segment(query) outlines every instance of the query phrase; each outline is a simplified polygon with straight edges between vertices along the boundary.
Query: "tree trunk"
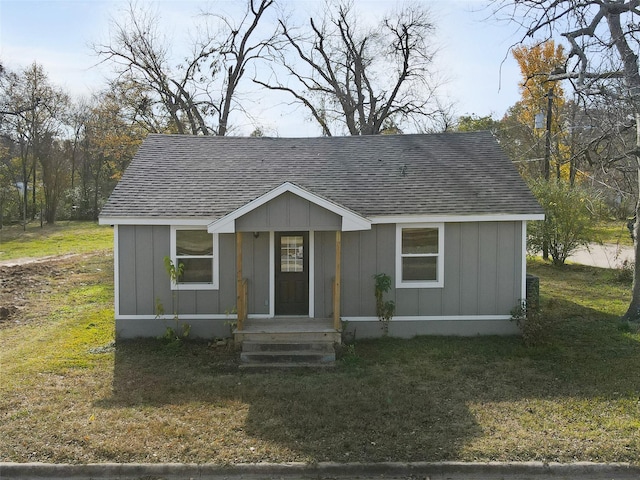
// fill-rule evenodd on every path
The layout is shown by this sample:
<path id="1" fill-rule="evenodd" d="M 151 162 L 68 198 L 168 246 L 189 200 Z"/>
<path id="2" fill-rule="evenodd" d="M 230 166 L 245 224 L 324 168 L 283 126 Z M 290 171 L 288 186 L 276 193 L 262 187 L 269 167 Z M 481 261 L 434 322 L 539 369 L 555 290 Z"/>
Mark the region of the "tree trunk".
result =
<path id="1" fill-rule="evenodd" d="M 630 47 L 621 27 L 620 12 L 608 11 L 607 20 L 614 44 L 620 55 L 624 68 L 624 79 L 629 92 L 635 117 L 636 135 L 635 155 L 638 178 L 638 197 L 636 205 L 636 219 L 634 227 L 634 254 L 635 266 L 638 266 L 640 258 L 640 243 L 637 238 L 640 231 L 640 118 L 640 77 L 638 57 Z M 640 321 L 640 272 L 639 268 L 634 268 L 632 291 L 632 298 L 628 310 L 622 318 L 629 321 Z"/>
<path id="2" fill-rule="evenodd" d="M 32 198 L 32 205 L 31 220 L 34 221 L 37 213 L 37 194 L 36 190 L 37 180 L 37 166 L 35 156 L 34 157 L 33 167 Z"/>
<path id="3" fill-rule="evenodd" d="M 636 158 L 638 181 L 638 193 L 639 197 L 636 204 L 636 218 L 634 226 L 634 269 L 632 289 L 632 298 L 627 311 L 623 317 L 624 320 L 631 321 L 640 321 L 640 270 L 638 267 L 638 261 L 640 258 L 640 243 L 638 237 L 640 233 L 640 156 L 636 153 Z M 636 112 L 635 116 L 636 128 L 636 151 L 640 151 L 640 122 L 640 112 Z"/>

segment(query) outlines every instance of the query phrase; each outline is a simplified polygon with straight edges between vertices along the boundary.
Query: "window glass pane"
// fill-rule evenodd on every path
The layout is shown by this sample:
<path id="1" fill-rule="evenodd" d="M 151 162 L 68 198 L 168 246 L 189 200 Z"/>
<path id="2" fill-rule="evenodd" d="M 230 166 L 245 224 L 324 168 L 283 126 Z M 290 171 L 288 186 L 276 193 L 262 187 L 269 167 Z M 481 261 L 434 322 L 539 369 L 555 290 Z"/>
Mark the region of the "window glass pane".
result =
<path id="1" fill-rule="evenodd" d="M 303 272 L 303 236 L 281 236 L 281 272 Z"/>
<path id="2" fill-rule="evenodd" d="M 177 258 L 178 264 L 184 264 L 183 275 L 178 279 L 179 283 L 212 283 L 213 279 L 213 260 L 210 258 L 185 258 Z"/>
<path id="3" fill-rule="evenodd" d="M 176 230 L 176 255 L 180 256 L 184 255 L 197 256 L 209 256 L 213 255 L 213 247 L 212 234 L 210 234 L 205 230 Z"/>
<path id="4" fill-rule="evenodd" d="M 402 231 L 402 254 L 438 254 L 438 228 L 404 228 Z"/>
<path id="5" fill-rule="evenodd" d="M 437 281 L 437 257 L 402 257 L 402 281 Z"/>

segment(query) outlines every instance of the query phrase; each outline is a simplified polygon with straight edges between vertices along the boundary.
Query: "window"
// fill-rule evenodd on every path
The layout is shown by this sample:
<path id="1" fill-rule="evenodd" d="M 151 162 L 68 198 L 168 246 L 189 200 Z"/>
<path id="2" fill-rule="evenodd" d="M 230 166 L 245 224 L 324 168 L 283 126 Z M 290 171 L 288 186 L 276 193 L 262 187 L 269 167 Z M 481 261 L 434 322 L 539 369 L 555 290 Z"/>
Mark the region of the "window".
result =
<path id="1" fill-rule="evenodd" d="M 217 235 L 210 234 L 204 229 L 177 228 L 173 226 L 171 239 L 172 247 L 172 260 L 175 265 L 183 265 L 182 275 L 178 278 L 177 285 L 172 285 L 172 288 L 189 289 L 217 289 L 218 277 L 217 270 Z M 214 246 L 216 249 L 214 255 Z"/>
<path id="2" fill-rule="evenodd" d="M 443 236 L 444 228 L 443 224 L 412 224 L 410 225 L 397 225 L 396 243 L 397 247 L 396 266 L 397 287 L 403 288 L 443 287 L 443 256 L 444 242 Z"/>
<path id="3" fill-rule="evenodd" d="M 303 236 L 282 236 L 280 249 L 281 251 L 281 272 L 303 272 L 304 268 L 304 254 L 303 256 L 304 241 Z"/>

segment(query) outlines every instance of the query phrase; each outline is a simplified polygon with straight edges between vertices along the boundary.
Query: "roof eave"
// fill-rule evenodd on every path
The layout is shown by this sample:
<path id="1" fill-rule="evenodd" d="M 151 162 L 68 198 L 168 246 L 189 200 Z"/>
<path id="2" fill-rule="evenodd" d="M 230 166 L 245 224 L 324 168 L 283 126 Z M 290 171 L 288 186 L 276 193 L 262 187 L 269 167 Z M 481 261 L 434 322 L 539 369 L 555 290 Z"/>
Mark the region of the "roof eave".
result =
<path id="1" fill-rule="evenodd" d="M 544 220 L 545 216 L 543 213 L 486 213 L 484 214 L 440 214 L 394 215 L 386 215 L 374 216 L 368 217 L 372 224 L 420 223 L 451 223 L 480 222 L 499 221 L 503 222 L 508 221 L 525 221 Z"/>

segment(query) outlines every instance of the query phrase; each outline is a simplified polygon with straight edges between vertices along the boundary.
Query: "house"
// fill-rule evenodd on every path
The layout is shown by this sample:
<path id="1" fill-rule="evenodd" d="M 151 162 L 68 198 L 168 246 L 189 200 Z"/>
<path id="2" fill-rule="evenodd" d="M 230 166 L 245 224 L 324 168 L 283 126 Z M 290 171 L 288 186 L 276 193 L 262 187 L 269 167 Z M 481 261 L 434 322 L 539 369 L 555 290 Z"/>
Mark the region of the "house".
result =
<path id="1" fill-rule="evenodd" d="M 392 278 L 392 289 L 385 298 L 396 301 L 395 313 L 389 325 L 389 335 L 404 337 L 426 334 L 467 335 L 517 333 L 509 312 L 525 297 L 527 221 L 543 219 L 543 211 L 491 134 L 487 132 L 306 138 L 203 137 L 153 134 L 146 139 L 100 214 L 100 223 L 114 225 L 116 337 L 160 336 L 171 323 L 173 308 L 178 310 L 180 322 L 189 323 L 191 337 L 213 338 L 231 335 L 230 320 L 239 332 L 256 322 L 263 326 L 288 318 L 291 325 L 325 319 L 336 331 L 344 326 L 360 338 L 382 334 L 375 307 L 374 274 L 385 273 Z M 185 268 L 177 282 L 172 282 L 165 269 L 164 257 Z"/>

